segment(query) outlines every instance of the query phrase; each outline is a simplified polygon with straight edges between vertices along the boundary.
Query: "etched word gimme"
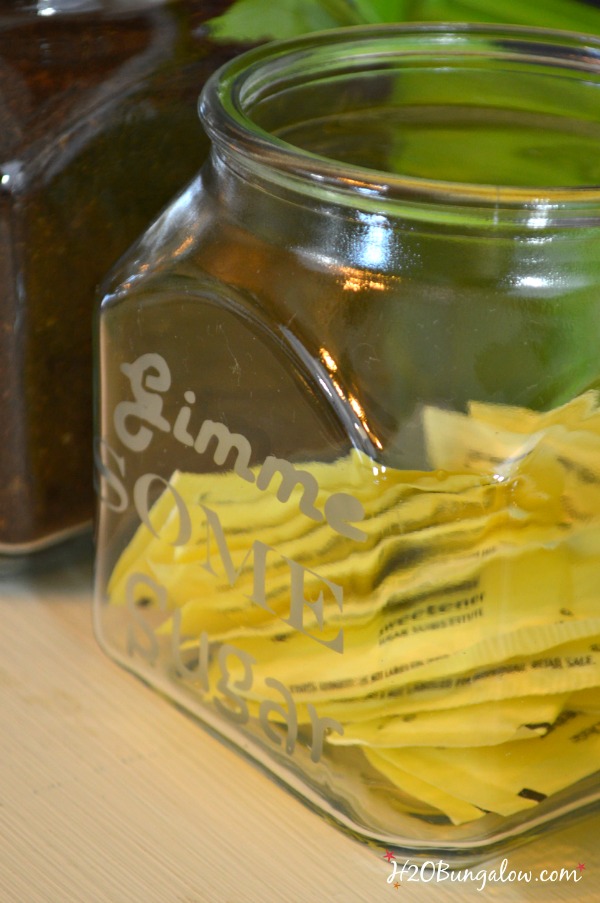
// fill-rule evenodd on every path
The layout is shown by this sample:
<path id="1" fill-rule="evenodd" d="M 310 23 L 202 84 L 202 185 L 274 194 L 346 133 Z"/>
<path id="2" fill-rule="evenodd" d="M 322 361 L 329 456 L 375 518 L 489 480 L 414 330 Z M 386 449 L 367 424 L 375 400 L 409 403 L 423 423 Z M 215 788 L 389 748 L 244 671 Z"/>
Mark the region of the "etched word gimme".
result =
<path id="1" fill-rule="evenodd" d="M 355 525 L 364 519 L 364 510 L 359 500 L 346 492 L 333 492 L 324 503 L 322 512 L 316 505 L 320 487 L 314 475 L 296 467 L 287 460 L 271 455 L 266 457 L 258 471 L 251 469 L 252 449 L 249 440 L 241 434 L 232 432 L 221 422 L 205 419 L 195 435 L 190 430 L 192 406 L 196 401 L 195 393 L 188 388 L 183 394 L 185 403 L 180 408 L 172 425 L 163 414 L 163 394 L 171 388 L 172 376 L 166 360 L 159 353 L 144 353 L 133 362 L 122 364 L 120 369 L 129 380 L 133 399 L 119 402 L 114 409 L 114 425 L 117 436 L 126 448 L 134 452 L 143 452 L 150 444 L 156 432 L 171 433 L 175 440 L 185 446 L 193 448 L 199 454 L 204 454 L 214 445 L 213 462 L 223 466 L 230 456 L 234 456 L 233 471 L 246 482 L 255 483 L 260 492 L 267 490 L 276 474 L 281 478 L 276 495 L 279 501 L 287 502 L 296 486 L 301 486 L 300 512 L 317 522 L 326 521 L 335 532 L 354 541 L 365 542 L 368 534 Z"/>

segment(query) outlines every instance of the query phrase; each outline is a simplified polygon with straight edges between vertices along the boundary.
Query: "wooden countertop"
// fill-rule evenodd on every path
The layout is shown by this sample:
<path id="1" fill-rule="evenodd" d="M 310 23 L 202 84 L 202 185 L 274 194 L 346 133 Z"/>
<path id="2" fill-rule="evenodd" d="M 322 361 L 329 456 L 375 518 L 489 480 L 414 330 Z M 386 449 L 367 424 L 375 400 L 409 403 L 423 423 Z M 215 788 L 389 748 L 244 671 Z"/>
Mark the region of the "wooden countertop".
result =
<path id="1" fill-rule="evenodd" d="M 381 855 L 335 829 L 157 694 L 108 659 L 95 643 L 91 614 L 91 556 L 87 541 L 82 541 L 33 574 L 5 573 L 0 580 L 0 900 L 5 903 L 266 903 L 285 900 L 294 903 L 422 900 L 458 901 L 472 900 L 594 903 L 600 899 L 600 813 L 508 853 L 508 869 L 532 870 L 532 882 L 489 883 L 481 892 L 476 882 L 404 882 L 397 889 L 386 881 L 392 869 Z M 580 881 L 534 882 L 542 869 L 572 868 L 584 863 Z M 475 867 L 489 871 L 500 868 L 500 857 Z"/>

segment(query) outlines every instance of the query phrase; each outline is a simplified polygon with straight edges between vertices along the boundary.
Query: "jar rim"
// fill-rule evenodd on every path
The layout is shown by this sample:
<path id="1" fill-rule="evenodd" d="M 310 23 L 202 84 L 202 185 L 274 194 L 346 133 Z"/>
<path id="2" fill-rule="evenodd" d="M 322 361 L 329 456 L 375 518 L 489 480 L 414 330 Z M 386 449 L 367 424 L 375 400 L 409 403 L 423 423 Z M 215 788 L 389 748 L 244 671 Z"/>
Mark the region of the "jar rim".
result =
<path id="1" fill-rule="evenodd" d="M 442 52 L 447 61 L 490 59 L 527 62 L 581 74 L 588 84 L 592 78 L 600 91 L 600 37 L 581 33 L 520 26 L 443 23 L 409 24 L 389 24 L 346 27 L 313 33 L 297 38 L 274 41 L 241 54 L 222 67 L 207 82 L 200 97 L 198 113 L 213 144 L 236 162 L 252 177 L 318 197 L 325 195 L 343 204 L 370 210 L 400 206 L 420 219 L 420 210 L 429 220 L 432 206 L 444 210 L 444 222 L 451 215 L 476 221 L 523 222 L 534 229 L 551 225 L 600 225 L 600 185 L 557 186 L 532 185 L 523 187 L 503 184 L 449 181 L 394 173 L 339 161 L 292 144 L 264 129 L 252 119 L 252 106 L 284 78 L 295 79 L 310 60 L 325 73 L 359 72 L 375 62 L 383 68 L 392 58 L 401 62 L 417 56 L 433 59 Z"/>

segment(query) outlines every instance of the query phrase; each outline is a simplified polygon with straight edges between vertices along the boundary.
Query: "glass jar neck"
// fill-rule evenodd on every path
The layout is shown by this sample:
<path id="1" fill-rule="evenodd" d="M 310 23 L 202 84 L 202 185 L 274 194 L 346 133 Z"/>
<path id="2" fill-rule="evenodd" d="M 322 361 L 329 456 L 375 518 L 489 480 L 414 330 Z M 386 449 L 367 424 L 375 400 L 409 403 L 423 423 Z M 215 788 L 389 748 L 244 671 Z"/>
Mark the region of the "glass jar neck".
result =
<path id="1" fill-rule="evenodd" d="M 440 227 L 528 229 L 587 227 L 600 224 L 600 172 L 589 166 L 590 150 L 600 138 L 598 94 L 600 87 L 600 40 L 558 32 L 467 26 L 378 27 L 347 29 L 261 47 L 234 60 L 207 84 L 201 99 L 200 114 L 218 157 L 237 177 L 302 206 L 355 210 L 368 219 L 380 217 Z"/>
<path id="2" fill-rule="evenodd" d="M 343 192 L 322 190 L 314 191 L 301 179 L 277 178 L 278 174 L 263 167 L 247 166 L 245 157 L 222 149 L 213 149 L 210 166 L 204 168 L 203 186 L 218 202 L 223 213 L 247 235 L 252 235 L 271 247 L 277 247 L 283 243 L 306 262 L 312 261 L 316 267 L 342 266 L 346 268 L 368 269 L 390 275 L 396 274 L 399 263 L 404 260 L 406 247 L 417 238 L 410 226 L 386 209 L 386 204 L 374 205 L 372 209 L 361 209 L 351 204 Z"/>

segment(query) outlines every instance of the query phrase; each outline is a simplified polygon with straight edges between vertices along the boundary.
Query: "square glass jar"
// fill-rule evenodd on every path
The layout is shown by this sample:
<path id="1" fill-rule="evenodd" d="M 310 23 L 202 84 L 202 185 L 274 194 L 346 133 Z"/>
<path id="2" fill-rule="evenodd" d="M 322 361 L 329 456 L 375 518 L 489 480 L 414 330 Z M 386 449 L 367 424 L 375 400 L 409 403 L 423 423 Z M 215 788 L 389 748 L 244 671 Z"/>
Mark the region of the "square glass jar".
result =
<path id="1" fill-rule="evenodd" d="M 389 27 L 343 30 L 260 48 L 228 64 L 206 85 L 200 107 L 213 152 L 197 178 L 135 244 L 105 285 L 98 318 L 97 461 L 100 500 L 97 540 L 96 630 L 106 652 L 254 758 L 314 806 L 362 839 L 404 852 L 470 860 L 596 805 L 600 794 L 600 162 L 600 41 L 540 30 L 459 26 Z"/>

